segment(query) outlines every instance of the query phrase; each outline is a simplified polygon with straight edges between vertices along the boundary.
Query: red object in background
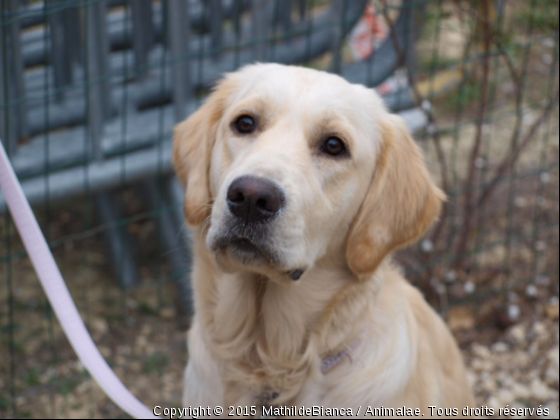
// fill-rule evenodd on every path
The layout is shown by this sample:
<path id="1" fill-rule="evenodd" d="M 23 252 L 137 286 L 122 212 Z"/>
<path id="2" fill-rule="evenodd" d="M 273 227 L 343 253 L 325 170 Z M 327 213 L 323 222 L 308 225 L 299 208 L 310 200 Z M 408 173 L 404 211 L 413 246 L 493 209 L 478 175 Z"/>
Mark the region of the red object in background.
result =
<path id="1" fill-rule="evenodd" d="M 353 55 L 356 60 L 362 60 L 371 56 L 375 50 L 387 36 L 387 27 L 377 13 L 374 5 L 370 4 L 364 9 L 364 14 L 360 20 L 356 25 L 351 32 L 349 40 L 350 47 Z"/>

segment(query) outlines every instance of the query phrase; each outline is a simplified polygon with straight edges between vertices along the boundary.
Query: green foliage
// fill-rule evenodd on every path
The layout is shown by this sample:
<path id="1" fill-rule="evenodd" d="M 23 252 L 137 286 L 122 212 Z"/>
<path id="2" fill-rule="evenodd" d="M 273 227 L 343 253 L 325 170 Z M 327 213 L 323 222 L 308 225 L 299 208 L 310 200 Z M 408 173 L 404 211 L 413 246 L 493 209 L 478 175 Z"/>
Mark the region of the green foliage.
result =
<path id="1" fill-rule="evenodd" d="M 57 392 L 65 396 L 66 396 L 73 392 L 84 380 L 88 376 L 87 373 L 82 373 L 70 376 L 54 378 L 50 381 L 55 388 Z"/>
<path id="2" fill-rule="evenodd" d="M 423 55 L 418 58 L 418 70 L 421 72 L 430 72 L 442 70 L 458 65 L 457 60 L 450 59 L 440 55 L 430 54 L 428 55 Z"/>
<path id="3" fill-rule="evenodd" d="M 169 359 L 167 355 L 163 353 L 156 353 L 148 357 L 149 358 L 144 362 L 142 370 L 145 374 L 158 373 L 163 371 L 167 367 L 169 363 Z"/>
<path id="4" fill-rule="evenodd" d="M 558 31 L 559 25 L 559 9 L 558 0 L 537 0 L 539 1 L 526 2 L 526 7 L 520 7 L 515 11 L 514 18 L 514 24 L 526 28 L 532 27 L 536 30 L 545 33 L 549 33 Z"/>
<path id="5" fill-rule="evenodd" d="M 139 303 L 138 310 L 141 314 L 152 316 L 154 316 L 158 314 L 157 310 L 153 308 L 153 307 L 150 303 L 143 301 Z"/>
<path id="6" fill-rule="evenodd" d="M 9 399 L 5 396 L 1 394 L 0 395 L 0 410 L 7 410 L 9 406 Z"/>
<path id="7" fill-rule="evenodd" d="M 443 99 L 444 105 L 450 109 L 464 108 L 473 103 L 477 101 L 481 98 L 481 89 L 480 82 L 472 78 L 461 85 L 458 89 L 448 96 Z"/>
<path id="8" fill-rule="evenodd" d="M 30 386 L 35 386 L 40 385 L 41 381 L 40 380 L 39 369 L 36 367 L 32 367 L 24 373 L 22 377 L 23 382 Z"/>

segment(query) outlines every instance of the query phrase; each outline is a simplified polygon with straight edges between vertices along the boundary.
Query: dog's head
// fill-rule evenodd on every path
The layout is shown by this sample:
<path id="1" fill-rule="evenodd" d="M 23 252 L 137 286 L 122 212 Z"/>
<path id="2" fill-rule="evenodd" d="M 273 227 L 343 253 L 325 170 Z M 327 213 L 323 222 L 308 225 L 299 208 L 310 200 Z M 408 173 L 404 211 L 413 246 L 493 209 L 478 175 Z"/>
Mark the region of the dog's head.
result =
<path id="1" fill-rule="evenodd" d="M 337 76 L 309 69 L 273 64 L 259 64 L 246 67 L 225 77 L 198 111 L 176 127 L 174 161 L 177 172 L 186 187 L 185 216 L 190 225 L 203 227 L 207 246 L 214 254 L 221 269 L 230 272 L 242 270 L 257 272 L 279 281 L 296 280 L 320 261 L 343 262 L 361 279 L 373 272 L 390 252 L 416 239 L 426 231 L 439 213 L 443 194 L 432 183 L 419 149 L 409 135 L 403 120 L 388 113 L 379 97 L 371 89 L 349 83 Z"/>

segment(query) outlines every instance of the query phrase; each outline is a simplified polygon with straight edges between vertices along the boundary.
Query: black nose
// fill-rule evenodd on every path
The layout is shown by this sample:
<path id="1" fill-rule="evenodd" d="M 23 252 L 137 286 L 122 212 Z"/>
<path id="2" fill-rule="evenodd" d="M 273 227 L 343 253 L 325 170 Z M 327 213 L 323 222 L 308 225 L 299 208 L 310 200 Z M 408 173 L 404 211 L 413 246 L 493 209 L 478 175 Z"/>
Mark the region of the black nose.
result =
<path id="1" fill-rule="evenodd" d="M 234 180 L 230 186 L 227 193 L 227 203 L 232 214 L 242 219 L 247 223 L 255 223 L 264 221 L 272 217 L 277 214 L 284 204 L 284 195 L 280 189 L 273 183 L 264 179 L 251 176 L 243 176 Z"/>

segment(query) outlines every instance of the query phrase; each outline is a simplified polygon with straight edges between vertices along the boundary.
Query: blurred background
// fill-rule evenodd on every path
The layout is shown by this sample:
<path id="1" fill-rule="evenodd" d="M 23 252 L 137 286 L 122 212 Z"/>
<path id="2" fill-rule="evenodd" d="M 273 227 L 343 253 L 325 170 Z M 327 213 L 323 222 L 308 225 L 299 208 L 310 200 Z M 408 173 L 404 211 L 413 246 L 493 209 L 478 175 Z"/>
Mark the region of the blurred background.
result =
<path id="1" fill-rule="evenodd" d="M 182 216 L 183 190 L 171 172 L 172 126 L 196 110 L 221 74 L 257 60 L 296 64 L 338 73 L 350 81 L 376 88 L 391 109 L 405 118 L 426 155 L 431 172 L 450 198 L 440 221 L 421 242 L 395 256 L 411 280 L 448 323 L 462 348 L 479 407 L 548 407 L 552 418 L 558 418 L 559 171 L 558 84 L 558 0 L 419 0 L 397 1 L 337 0 L 1 0 L 0 5 L 0 135 L 78 307 L 98 347 L 124 383 L 148 406 L 181 406 L 182 371 L 189 355 L 184 341 L 191 311 L 189 238 Z M 105 397 L 73 353 L 46 300 L 0 194 L 0 418 L 121 418 L 127 416 Z"/>

